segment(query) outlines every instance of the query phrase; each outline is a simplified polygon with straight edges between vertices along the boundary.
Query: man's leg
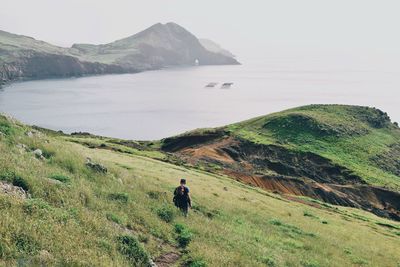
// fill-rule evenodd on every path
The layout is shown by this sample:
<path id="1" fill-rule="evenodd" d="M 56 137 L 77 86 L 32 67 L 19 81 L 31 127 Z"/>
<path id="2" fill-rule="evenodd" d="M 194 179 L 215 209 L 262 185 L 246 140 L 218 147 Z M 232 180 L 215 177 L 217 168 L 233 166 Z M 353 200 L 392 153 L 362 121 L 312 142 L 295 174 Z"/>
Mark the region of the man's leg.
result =
<path id="1" fill-rule="evenodd" d="M 182 210 L 184 217 L 188 217 L 188 206 L 186 206 L 182 208 Z"/>

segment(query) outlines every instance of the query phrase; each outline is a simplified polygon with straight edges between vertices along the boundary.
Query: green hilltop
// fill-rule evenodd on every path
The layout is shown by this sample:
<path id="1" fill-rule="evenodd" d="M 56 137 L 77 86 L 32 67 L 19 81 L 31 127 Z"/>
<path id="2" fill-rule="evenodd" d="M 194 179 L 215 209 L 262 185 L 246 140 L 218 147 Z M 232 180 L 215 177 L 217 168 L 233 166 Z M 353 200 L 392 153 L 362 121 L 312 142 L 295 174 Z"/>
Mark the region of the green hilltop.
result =
<path id="1" fill-rule="evenodd" d="M 273 193 L 233 180 L 229 176 L 198 166 L 192 166 L 178 160 L 176 154 L 158 149 L 177 138 L 153 142 L 142 142 L 121 140 L 84 134 L 68 135 L 22 124 L 8 117 L 0 115 L 0 265 L 45 266 L 150 266 L 154 263 L 160 266 L 338 266 L 400 266 L 400 223 L 379 217 L 359 209 L 336 206 L 305 197 L 298 201 L 293 201 L 283 195 Z M 398 177 L 391 169 L 396 163 L 379 156 L 387 164 L 386 171 L 374 165 L 374 156 L 392 154 L 390 147 L 399 141 L 399 129 L 389 122 L 385 114 L 373 109 L 342 106 L 309 106 L 286 111 L 224 127 L 224 135 L 231 135 L 262 144 L 278 144 L 289 149 L 303 151 L 314 151 L 351 168 L 368 182 L 394 187 L 398 186 Z M 172 191 L 181 177 L 187 178 L 192 194 L 194 205 L 188 218 L 184 218 L 172 205 Z M 198 130 L 202 134 L 218 130 Z M 351 149 L 345 149 L 346 144 L 352 144 Z M 293 124 L 302 131 L 296 131 Z"/>
<path id="2" fill-rule="evenodd" d="M 400 129 L 396 123 L 392 123 L 387 114 L 377 109 L 368 107 L 339 105 L 310 105 L 272 114 L 229 126 L 228 128 L 236 136 L 262 144 L 276 144 L 295 151 L 315 153 L 351 170 L 365 180 L 369 184 L 388 187 L 400 191 L 400 160 L 399 156 L 400 146 Z"/>

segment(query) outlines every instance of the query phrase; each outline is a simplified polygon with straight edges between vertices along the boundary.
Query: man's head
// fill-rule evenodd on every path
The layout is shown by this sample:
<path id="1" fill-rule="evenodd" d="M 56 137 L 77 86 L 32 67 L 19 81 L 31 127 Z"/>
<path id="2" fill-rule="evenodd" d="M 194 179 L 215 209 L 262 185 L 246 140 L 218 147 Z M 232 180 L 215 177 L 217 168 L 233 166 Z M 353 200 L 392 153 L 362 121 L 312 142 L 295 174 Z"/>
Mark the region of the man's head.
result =
<path id="1" fill-rule="evenodd" d="M 180 182 L 181 185 L 186 185 L 186 179 L 181 179 Z"/>

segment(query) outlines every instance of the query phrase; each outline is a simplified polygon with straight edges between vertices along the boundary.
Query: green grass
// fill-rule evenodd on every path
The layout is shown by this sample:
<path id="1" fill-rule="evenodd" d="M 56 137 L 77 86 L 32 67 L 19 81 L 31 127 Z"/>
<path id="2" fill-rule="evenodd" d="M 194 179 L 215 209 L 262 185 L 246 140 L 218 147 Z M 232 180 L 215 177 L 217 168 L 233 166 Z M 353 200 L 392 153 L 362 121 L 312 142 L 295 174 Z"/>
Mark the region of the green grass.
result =
<path id="1" fill-rule="evenodd" d="M 0 177 L 12 184 L 15 177 L 20 177 L 27 185 L 31 198 L 23 199 L 0 192 L 0 266 L 14 266 L 21 262 L 28 266 L 133 266 L 148 263 L 149 258 L 154 259 L 165 253 L 178 251 L 183 255 L 175 265 L 186 264 L 190 266 L 396 266 L 400 261 L 398 250 L 400 243 L 399 232 L 400 224 L 355 209 L 322 205 L 318 208 L 283 199 L 279 196 L 237 182 L 227 177 L 168 163 L 143 155 L 100 148 L 90 148 L 61 135 L 42 134 L 29 137 L 25 134 L 31 128 L 0 117 L 9 124 L 12 134 L 0 137 Z M 172 205 L 172 193 L 182 177 L 186 177 L 190 188 L 194 207 L 186 219 Z M 107 167 L 108 173 L 102 174 L 90 171 L 85 165 L 87 156 Z M 35 147 L 51 152 L 51 157 L 39 161 L 31 152 Z M 67 183 L 54 183 L 53 177 L 69 177 Z M 22 151 L 16 144 L 25 144 L 30 148 L 26 151 Z M 89 137 L 90 142 L 97 138 Z"/>

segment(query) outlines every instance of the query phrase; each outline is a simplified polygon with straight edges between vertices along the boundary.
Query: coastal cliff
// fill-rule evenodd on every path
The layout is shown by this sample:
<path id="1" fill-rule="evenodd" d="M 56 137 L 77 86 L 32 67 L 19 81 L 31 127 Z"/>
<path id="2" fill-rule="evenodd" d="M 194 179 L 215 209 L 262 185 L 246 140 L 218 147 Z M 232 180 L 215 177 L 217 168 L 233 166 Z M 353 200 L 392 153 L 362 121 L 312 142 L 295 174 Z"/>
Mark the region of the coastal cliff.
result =
<path id="1" fill-rule="evenodd" d="M 158 23 L 141 32 L 126 38 L 107 44 L 100 45 L 86 44 L 75 44 L 70 48 L 59 47 L 25 36 L 13 34 L 0 30 L 0 85 L 15 80 L 49 78 L 118 73 L 133 73 L 148 70 L 159 69 L 171 66 L 184 66 L 197 64 L 202 65 L 223 65 L 240 64 L 235 58 L 228 55 L 207 50 L 194 35 L 182 27 L 174 23 L 168 23 L 164 24 Z"/>

